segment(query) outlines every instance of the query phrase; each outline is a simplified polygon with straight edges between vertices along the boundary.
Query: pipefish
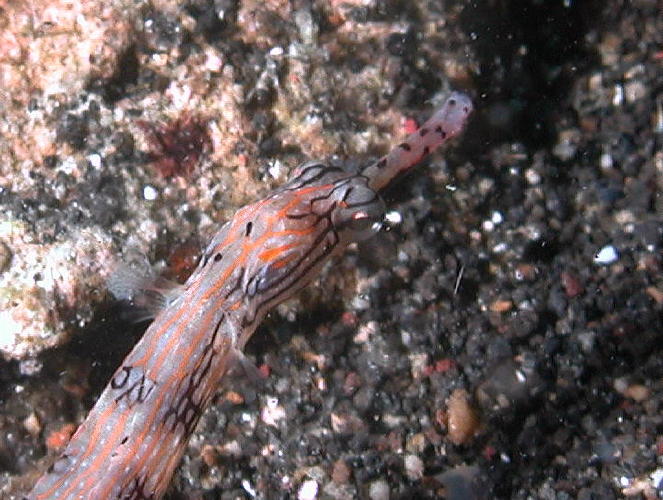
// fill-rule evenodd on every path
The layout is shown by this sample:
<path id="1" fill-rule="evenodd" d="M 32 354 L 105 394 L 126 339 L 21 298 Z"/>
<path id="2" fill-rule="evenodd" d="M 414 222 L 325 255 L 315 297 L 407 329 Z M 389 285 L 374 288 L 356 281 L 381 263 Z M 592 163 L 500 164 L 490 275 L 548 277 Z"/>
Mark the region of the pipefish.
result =
<path id="1" fill-rule="evenodd" d="M 163 496 L 199 418 L 214 394 L 222 377 L 242 356 L 243 348 L 269 310 L 305 286 L 329 259 L 341 252 L 348 244 L 371 236 L 386 210 L 380 194 L 396 177 L 410 169 L 436 148 L 462 132 L 472 111 L 472 103 L 466 95 L 454 91 L 427 122 L 385 156 L 354 173 L 317 161 L 307 162 L 298 167 L 289 181 L 260 200 L 242 208 L 219 229 L 206 248 L 195 271 L 154 319 L 142 338 L 124 360 L 54 465 L 37 483 L 28 498 L 36 500 L 57 499 L 158 499 Z"/>

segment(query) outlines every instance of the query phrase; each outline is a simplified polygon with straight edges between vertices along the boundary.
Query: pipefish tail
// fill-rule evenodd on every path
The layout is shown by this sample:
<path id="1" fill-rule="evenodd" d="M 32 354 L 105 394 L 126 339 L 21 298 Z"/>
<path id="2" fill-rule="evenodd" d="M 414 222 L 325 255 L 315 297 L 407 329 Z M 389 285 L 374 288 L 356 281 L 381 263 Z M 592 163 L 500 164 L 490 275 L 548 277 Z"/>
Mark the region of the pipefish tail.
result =
<path id="1" fill-rule="evenodd" d="M 38 481 L 28 498 L 35 500 L 159 499 L 163 496 L 199 418 L 211 399 L 222 377 L 242 355 L 243 348 L 268 311 L 306 285 L 329 259 L 343 250 L 347 244 L 370 237 L 384 214 L 384 204 L 379 193 L 401 174 L 410 169 L 433 150 L 462 132 L 472 111 L 471 99 L 461 93 L 452 93 L 431 118 L 384 157 L 355 173 L 319 162 L 308 162 L 297 168 L 291 180 L 262 199 L 242 208 L 220 228 L 208 245 L 197 268 L 187 281 L 172 293 L 143 336 L 117 370 L 92 409 L 52 468 Z"/>

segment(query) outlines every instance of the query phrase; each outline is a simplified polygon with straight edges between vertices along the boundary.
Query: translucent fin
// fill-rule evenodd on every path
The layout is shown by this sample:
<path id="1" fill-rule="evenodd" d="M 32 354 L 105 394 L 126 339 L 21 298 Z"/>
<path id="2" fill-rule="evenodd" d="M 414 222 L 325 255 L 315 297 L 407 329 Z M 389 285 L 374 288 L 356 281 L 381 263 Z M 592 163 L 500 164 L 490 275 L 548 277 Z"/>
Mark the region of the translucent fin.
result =
<path id="1" fill-rule="evenodd" d="M 183 290 L 183 286 L 175 282 L 170 281 L 155 274 L 146 257 L 137 251 L 131 251 L 126 254 L 125 261 L 117 264 L 107 283 L 108 290 L 116 299 L 125 301 L 145 312 L 135 321 L 140 321 L 154 317 L 159 312 L 180 296 Z"/>

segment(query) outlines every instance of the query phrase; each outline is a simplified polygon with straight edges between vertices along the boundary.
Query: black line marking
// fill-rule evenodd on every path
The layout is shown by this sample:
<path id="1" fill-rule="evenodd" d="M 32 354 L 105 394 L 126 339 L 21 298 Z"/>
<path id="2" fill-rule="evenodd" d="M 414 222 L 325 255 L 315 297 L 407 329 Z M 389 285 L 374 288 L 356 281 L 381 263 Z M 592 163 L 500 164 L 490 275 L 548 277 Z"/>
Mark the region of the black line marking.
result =
<path id="1" fill-rule="evenodd" d="M 253 223 L 254 222 L 250 221 L 246 224 L 245 233 L 245 237 L 251 236 L 249 235 L 251 234 L 253 227 Z"/>
<path id="2" fill-rule="evenodd" d="M 118 374 L 111 379 L 111 387 L 114 389 L 119 389 L 123 387 L 127 382 L 129 378 L 130 373 L 133 369 L 129 366 L 122 366 L 122 372 Z M 120 379 L 119 378 L 122 374 L 124 377 Z"/>
<path id="3" fill-rule="evenodd" d="M 308 213 L 298 214 L 286 214 L 286 218 L 295 220 L 299 220 L 303 219 L 307 217 L 308 217 L 316 215 L 311 212 L 306 212 Z"/>
<path id="4" fill-rule="evenodd" d="M 350 186 L 346 191 L 343 196 L 342 199 L 343 202 L 346 202 L 347 199 L 352 192 L 353 190 L 353 186 Z"/>
<path id="5" fill-rule="evenodd" d="M 182 424 L 185 436 L 189 436 L 193 430 L 204 408 L 207 401 L 203 394 L 200 390 L 203 386 L 217 353 L 214 349 L 214 345 L 218 336 L 220 328 L 226 315 L 222 315 L 217 323 L 209 340 L 204 347 L 199 358 L 190 374 L 183 381 L 186 385 L 177 390 L 179 398 L 168 407 L 162 420 L 165 425 L 172 416 L 173 418 L 169 428 L 172 433 L 176 430 L 178 424 Z"/>
<path id="6" fill-rule="evenodd" d="M 276 282 L 265 288 L 260 290 L 263 295 L 268 291 L 279 285 L 286 284 L 283 288 L 272 295 L 257 303 L 254 310 L 256 315 L 246 324 L 252 323 L 266 305 L 276 302 L 278 298 L 284 295 L 298 283 L 301 283 L 302 278 L 329 255 L 340 241 L 338 234 L 335 229 L 331 220 L 332 207 L 329 211 L 318 217 L 315 225 L 322 221 L 326 221 L 327 225 L 319 234 L 311 244 L 308 251 L 303 253 L 301 257 L 292 265 L 289 272 L 282 281 Z M 318 255 L 304 267 L 300 267 L 319 247 L 329 234 L 333 236 L 333 240 L 331 243 L 327 242 L 319 255 Z"/>
<path id="7" fill-rule="evenodd" d="M 321 201 L 330 199 L 333 194 L 338 190 L 341 189 L 351 182 L 355 177 L 349 177 L 351 178 L 343 179 L 338 181 L 334 184 L 333 188 L 326 192 L 326 194 L 317 196 L 308 200 L 310 206 L 312 207 L 314 203 Z"/>
<path id="8" fill-rule="evenodd" d="M 251 287 L 254 282 L 256 275 L 251 275 L 247 281 L 245 287 L 244 286 L 244 291 L 247 297 L 251 298 L 255 296 L 256 290 L 255 288 L 252 289 Z"/>
<path id="9" fill-rule="evenodd" d="M 321 179 L 326 175 L 330 173 L 340 172 L 344 172 L 342 168 L 338 167 L 334 167 L 322 164 L 317 164 L 307 168 L 294 180 L 296 182 L 292 185 L 283 186 L 288 190 L 297 190 L 314 183 Z M 304 177 L 309 170 L 319 168 L 319 172 L 309 178 Z"/>
<path id="10" fill-rule="evenodd" d="M 144 402 L 149 396 L 154 389 L 156 384 L 142 373 L 142 370 L 138 370 L 127 366 L 122 368 L 126 374 L 126 377 L 121 382 L 117 382 L 117 388 L 112 381 L 111 385 L 114 389 L 123 388 L 129 380 L 134 379 L 132 383 L 120 394 L 115 398 L 115 402 L 118 403 L 123 399 L 127 399 L 127 405 L 131 407 L 136 404 Z M 137 373 L 137 378 L 131 376 L 135 369 Z"/>
<path id="11" fill-rule="evenodd" d="M 348 203 L 345 208 L 354 208 L 361 207 L 367 205 L 369 205 L 378 200 L 379 200 L 379 195 L 374 191 L 373 190 L 373 195 L 371 199 L 356 202 L 354 203 Z"/>
<path id="12" fill-rule="evenodd" d="M 325 164 L 321 163 L 314 163 L 307 166 L 299 173 L 298 178 L 302 178 L 306 176 L 310 171 L 316 169 L 321 171 L 319 172 L 324 172 L 327 166 Z"/>
<path id="13" fill-rule="evenodd" d="M 224 300 L 228 300 L 231 295 L 235 292 L 241 289 L 241 283 L 243 279 L 246 270 L 247 269 L 243 266 L 239 268 L 239 275 L 235 281 L 235 284 L 228 290 L 226 294 L 224 294 Z"/>

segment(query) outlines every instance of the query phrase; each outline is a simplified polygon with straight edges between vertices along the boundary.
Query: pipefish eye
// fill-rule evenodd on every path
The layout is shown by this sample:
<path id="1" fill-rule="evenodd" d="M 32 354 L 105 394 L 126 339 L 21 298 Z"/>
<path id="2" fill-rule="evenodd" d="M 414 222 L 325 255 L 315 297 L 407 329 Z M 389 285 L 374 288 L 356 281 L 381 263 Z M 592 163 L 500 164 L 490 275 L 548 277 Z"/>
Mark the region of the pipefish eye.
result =
<path id="1" fill-rule="evenodd" d="M 332 222 L 336 230 L 345 241 L 361 241 L 375 234 L 384 215 L 385 209 L 384 202 L 375 191 L 363 184 L 355 183 L 348 186 L 342 200 L 337 205 L 332 216 Z"/>

